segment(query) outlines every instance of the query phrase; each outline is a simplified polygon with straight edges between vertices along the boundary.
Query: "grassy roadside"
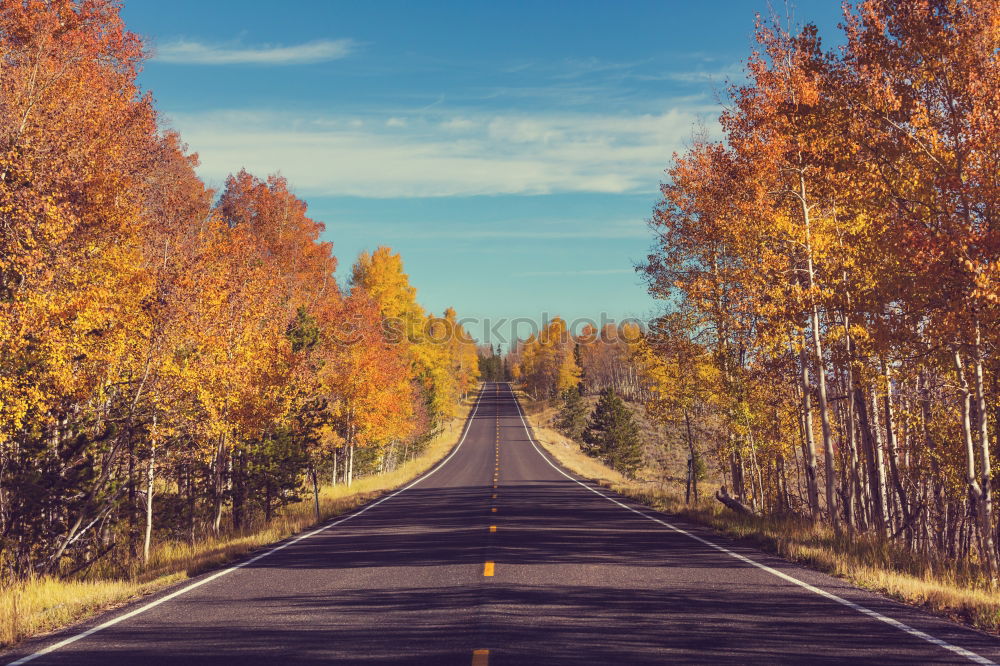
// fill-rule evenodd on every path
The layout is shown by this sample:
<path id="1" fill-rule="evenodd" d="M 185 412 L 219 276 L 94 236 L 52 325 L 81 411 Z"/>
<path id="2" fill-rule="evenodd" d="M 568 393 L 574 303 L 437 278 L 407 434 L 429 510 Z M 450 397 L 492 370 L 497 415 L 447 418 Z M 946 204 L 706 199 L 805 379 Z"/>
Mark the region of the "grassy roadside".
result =
<path id="1" fill-rule="evenodd" d="M 87 618 L 241 557 L 253 551 L 308 529 L 317 524 L 312 495 L 308 493 L 303 501 L 285 507 L 278 517 L 254 532 L 203 540 L 193 546 L 187 543 L 168 542 L 157 545 L 152 552 L 149 565 L 129 579 L 65 580 L 49 577 L 42 577 L 0 586 L 0 648 L 9 648 L 18 642 Z M 343 485 L 322 487 L 320 493 L 321 522 L 346 512 L 404 485 L 427 471 L 442 459 L 455 445 L 474 402 L 474 396 L 460 404 L 457 416 L 436 435 L 421 454 L 389 473 L 360 478 L 349 488 Z"/>
<path id="2" fill-rule="evenodd" d="M 744 517 L 727 510 L 712 497 L 717 487 L 706 484 L 701 488 L 701 501 L 688 505 L 683 502 L 683 488 L 677 483 L 631 480 L 582 452 L 579 445 L 548 426 L 552 421 L 556 409 L 533 404 L 521 394 L 520 398 L 538 443 L 566 468 L 603 486 L 658 510 L 713 528 L 726 535 L 787 559 L 845 579 L 856 585 L 994 634 L 1000 632 L 1000 593 L 977 584 L 976 578 L 947 563 L 930 563 L 884 540 L 853 536 L 801 519 Z"/>

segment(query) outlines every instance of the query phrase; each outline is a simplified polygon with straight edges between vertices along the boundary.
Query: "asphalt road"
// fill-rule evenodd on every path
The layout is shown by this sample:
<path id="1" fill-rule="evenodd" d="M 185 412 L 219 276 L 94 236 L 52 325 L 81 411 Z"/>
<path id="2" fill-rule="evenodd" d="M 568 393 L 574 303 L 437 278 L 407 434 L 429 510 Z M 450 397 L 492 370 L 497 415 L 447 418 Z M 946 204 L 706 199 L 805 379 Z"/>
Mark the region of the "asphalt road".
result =
<path id="1" fill-rule="evenodd" d="M 335 662 L 351 664 L 460 664 L 845 663 L 990 663 L 1000 660 L 1000 641 L 852 587 L 839 580 L 785 562 L 643 508 L 563 472 L 532 442 L 508 385 L 487 384 L 480 397 L 461 444 L 441 466 L 406 489 L 334 523 L 233 568 L 215 572 L 71 630 L 28 645 L 11 659 L 33 656 L 32 664 L 278 664 Z"/>

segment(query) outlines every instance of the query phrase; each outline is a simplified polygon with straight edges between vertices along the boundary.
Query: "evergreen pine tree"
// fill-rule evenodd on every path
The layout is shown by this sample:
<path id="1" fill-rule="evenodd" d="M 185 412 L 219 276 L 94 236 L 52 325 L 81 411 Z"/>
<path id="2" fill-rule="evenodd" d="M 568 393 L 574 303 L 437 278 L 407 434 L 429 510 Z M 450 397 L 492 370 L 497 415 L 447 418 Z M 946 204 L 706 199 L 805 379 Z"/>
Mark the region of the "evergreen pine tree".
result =
<path id="1" fill-rule="evenodd" d="M 580 368 L 580 372 L 579 381 L 577 385 L 577 391 L 581 396 L 586 394 L 586 383 L 587 379 L 583 361 L 581 348 L 579 342 L 577 342 L 574 347 L 574 358 L 578 367 Z"/>
<path id="2" fill-rule="evenodd" d="M 611 389 L 605 389 L 602 394 L 583 433 L 583 440 L 589 454 L 600 458 L 615 469 L 632 476 L 642 463 L 642 451 L 638 428 L 631 412 L 622 399 Z"/>
<path id="3" fill-rule="evenodd" d="M 570 388 L 562 392 L 562 405 L 557 418 L 557 428 L 565 435 L 576 441 L 581 441 L 587 422 L 587 407 L 578 389 Z"/>

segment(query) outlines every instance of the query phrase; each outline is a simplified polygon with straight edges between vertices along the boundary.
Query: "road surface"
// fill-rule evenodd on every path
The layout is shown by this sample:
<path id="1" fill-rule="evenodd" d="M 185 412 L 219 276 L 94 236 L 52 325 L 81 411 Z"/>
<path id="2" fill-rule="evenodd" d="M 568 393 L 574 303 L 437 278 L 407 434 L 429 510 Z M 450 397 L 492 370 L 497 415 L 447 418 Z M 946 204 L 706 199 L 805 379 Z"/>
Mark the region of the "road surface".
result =
<path id="1" fill-rule="evenodd" d="M 1000 660 L 1000 641 L 857 589 L 837 580 L 732 543 L 703 528 L 682 525 L 562 472 L 533 442 L 507 384 L 486 384 L 459 446 L 439 467 L 404 490 L 232 568 L 214 572 L 60 634 L 27 645 L 10 659 L 29 658 L 32 664 L 240 664 L 344 663 L 349 664 L 467 664 L 842 663 L 989 663 Z"/>

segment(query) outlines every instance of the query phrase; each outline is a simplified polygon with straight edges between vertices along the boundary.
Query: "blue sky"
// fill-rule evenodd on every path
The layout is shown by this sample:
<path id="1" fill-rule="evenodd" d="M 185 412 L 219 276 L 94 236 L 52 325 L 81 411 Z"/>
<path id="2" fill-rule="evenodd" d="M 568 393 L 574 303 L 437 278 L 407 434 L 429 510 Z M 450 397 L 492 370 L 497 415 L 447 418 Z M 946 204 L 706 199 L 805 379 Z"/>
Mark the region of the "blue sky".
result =
<path id="1" fill-rule="evenodd" d="M 153 93 L 166 124 L 177 129 L 203 162 L 200 175 L 217 188 L 229 173 L 244 167 L 258 175 L 281 172 L 326 228 L 345 277 L 359 251 L 386 244 L 401 252 L 421 303 L 435 313 L 453 305 L 462 316 L 487 319 L 560 315 L 568 319 L 648 317 L 663 307 L 649 297 L 631 266 L 645 256 L 652 240 L 645 223 L 658 199 L 658 185 L 674 151 L 683 148 L 699 125 L 713 133 L 726 80 L 740 79 L 741 64 L 751 49 L 754 12 L 767 9 L 766 0 L 681 1 L 391 2 L 184 0 L 125 0 L 123 14 L 129 28 L 147 38 L 155 54 L 141 75 L 142 85 Z M 818 23 L 827 39 L 836 39 L 839 1 L 796 2 L 796 18 Z"/>

